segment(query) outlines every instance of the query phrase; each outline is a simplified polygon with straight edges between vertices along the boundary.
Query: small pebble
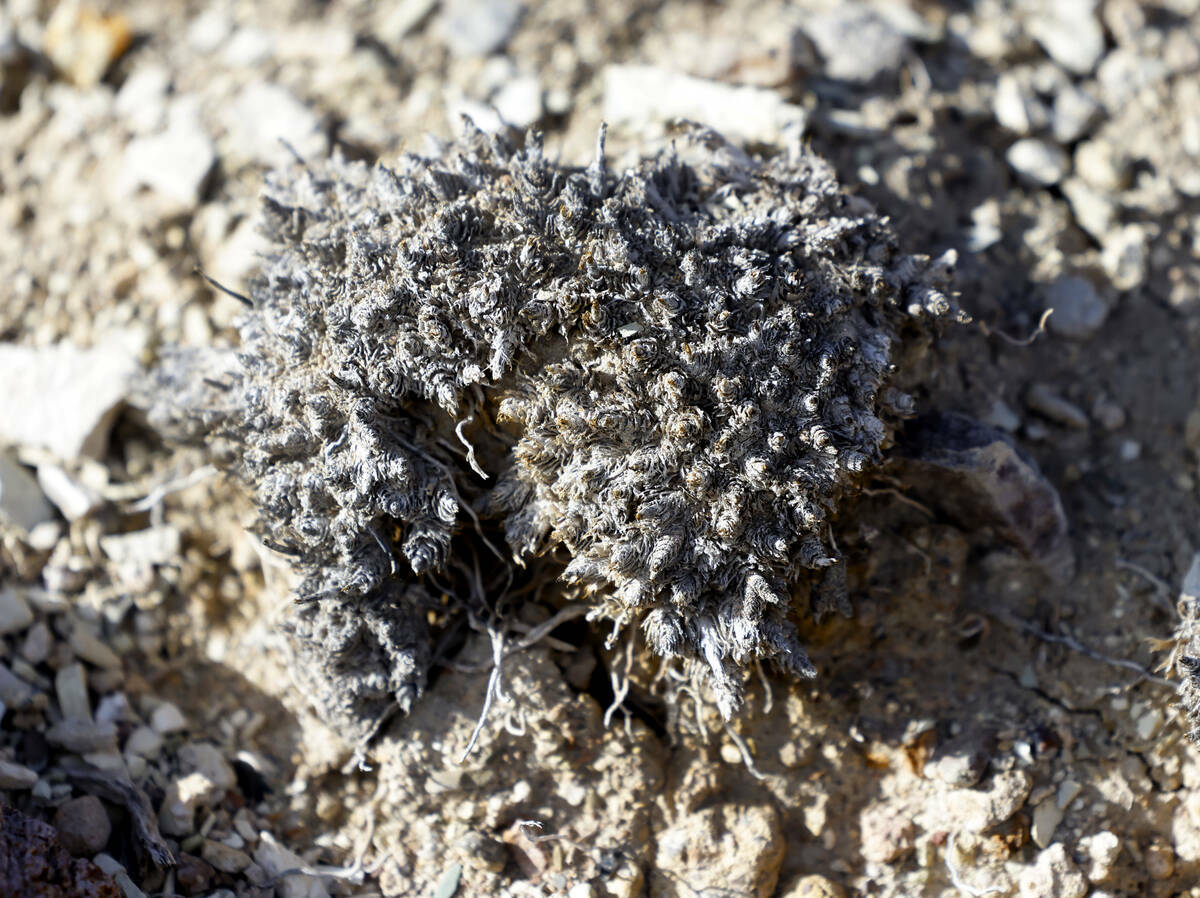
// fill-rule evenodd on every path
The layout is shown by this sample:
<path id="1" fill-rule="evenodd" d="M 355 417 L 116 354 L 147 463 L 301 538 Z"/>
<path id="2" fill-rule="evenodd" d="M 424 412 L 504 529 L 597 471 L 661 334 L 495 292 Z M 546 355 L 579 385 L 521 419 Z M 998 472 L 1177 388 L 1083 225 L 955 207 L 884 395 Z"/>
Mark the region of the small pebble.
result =
<path id="1" fill-rule="evenodd" d="M 154 710 L 151 715 L 150 724 L 157 733 L 164 735 L 179 732 L 187 728 L 187 722 L 182 713 L 175 705 L 169 702 L 162 702 Z"/>
<path id="2" fill-rule="evenodd" d="M 38 665 L 45 661 L 49 654 L 51 646 L 51 636 L 48 626 L 43 622 L 39 621 L 30 628 L 26 634 L 19 651 L 22 658 L 31 665 Z"/>
<path id="3" fill-rule="evenodd" d="M 1092 417 L 1101 427 L 1110 432 L 1118 430 L 1124 426 L 1127 420 L 1125 411 L 1121 406 L 1110 400 L 1101 398 L 1094 403 L 1091 411 Z"/>
<path id="4" fill-rule="evenodd" d="M 15 591 L 9 588 L 0 588 L 0 635 L 4 635 L 22 631 L 31 625 L 34 620 L 33 613 L 25 599 Z"/>
<path id="5" fill-rule="evenodd" d="M 177 857 L 176 882 L 180 889 L 186 894 L 190 895 L 202 892 L 209 887 L 215 875 L 214 867 L 201 858 L 187 852 L 180 852 Z"/>
<path id="6" fill-rule="evenodd" d="M 205 840 L 201 850 L 201 857 L 214 868 L 223 872 L 232 874 L 242 872 L 251 862 L 249 855 L 242 851 L 212 840 Z"/>
<path id="7" fill-rule="evenodd" d="M 65 848 L 75 857 L 90 857 L 104 848 L 111 834 L 111 823 L 102 802 L 93 795 L 85 795 L 61 805 L 54 816 L 54 826 L 58 831 L 60 840 Z"/>
<path id="8" fill-rule="evenodd" d="M 149 759 L 155 759 L 161 751 L 163 744 L 162 736 L 150 726 L 139 726 L 129 736 L 125 745 L 125 751 Z"/>
<path id="9" fill-rule="evenodd" d="M 1141 445 L 1138 441 L 1131 439 L 1123 439 L 1119 446 L 1119 455 L 1121 460 L 1128 463 L 1135 461 L 1141 456 Z"/>
<path id="10" fill-rule="evenodd" d="M 10 761 L 0 760 L 0 789 L 7 790 L 29 789 L 39 780 L 36 772 L 27 767 Z"/>
<path id="11" fill-rule="evenodd" d="M 1095 883 L 1104 881 L 1111 875 L 1113 867 L 1119 855 L 1121 846 L 1119 838 L 1111 831 L 1103 831 L 1082 837 L 1078 844 L 1079 854 L 1085 861 L 1084 872 L 1090 882 Z"/>
<path id="12" fill-rule="evenodd" d="M 845 898 L 845 891 L 837 884 L 823 876 L 814 874 L 802 877 L 793 884 L 791 888 L 781 894 L 778 898 Z"/>
<path id="13" fill-rule="evenodd" d="M 116 670 L 122 668 L 122 662 L 118 655 L 98 638 L 84 627 L 76 626 L 69 637 L 68 642 L 75 654 L 83 660 L 103 669 Z"/>
<path id="14" fill-rule="evenodd" d="M 1031 386 L 1025 396 L 1027 406 L 1032 410 L 1057 423 L 1076 429 L 1087 429 L 1089 423 L 1087 415 L 1078 407 L 1064 398 L 1047 384 L 1038 383 Z"/>
<path id="15" fill-rule="evenodd" d="M 60 709 L 65 718 L 89 721 L 93 718 L 88 694 L 85 670 L 81 664 L 75 663 L 62 668 L 55 674 L 55 689 Z"/>
<path id="16" fill-rule="evenodd" d="M 1039 139 L 1027 138 L 1018 141 L 1007 151 L 1006 158 L 1013 169 L 1030 180 L 1043 186 L 1052 186 L 1062 180 L 1069 170 L 1069 159 L 1062 149 L 1055 145 Z"/>
<path id="17" fill-rule="evenodd" d="M 1077 275 L 1060 278 L 1043 288 L 1044 306 L 1054 310 L 1048 321 L 1050 331 L 1066 338 L 1083 341 L 1095 335 L 1107 318 L 1108 307 L 1091 282 Z"/>
<path id="18" fill-rule="evenodd" d="M 1161 881 L 1170 879 L 1175 874 L 1175 853 L 1169 845 L 1156 841 L 1147 848 L 1145 854 L 1145 863 L 1146 869 L 1152 879 Z"/>

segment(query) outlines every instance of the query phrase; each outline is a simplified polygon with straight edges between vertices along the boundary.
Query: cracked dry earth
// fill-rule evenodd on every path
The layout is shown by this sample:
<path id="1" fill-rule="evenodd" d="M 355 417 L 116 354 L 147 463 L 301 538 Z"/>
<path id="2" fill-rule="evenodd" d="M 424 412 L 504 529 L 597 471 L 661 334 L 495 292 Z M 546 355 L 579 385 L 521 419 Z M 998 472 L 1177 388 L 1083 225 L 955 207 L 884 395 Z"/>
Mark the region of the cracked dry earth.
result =
<path id="1" fill-rule="evenodd" d="M 84 4 L 8 0 L 0 12 L 0 356 L 4 366 L 0 469 L 0 804 L 52 825 L 63 850 L 93 865 L 58 892 L 13 867 L 31 822 L 0 831 L 0 886 L 14 894 L 320 898 L 325 895 L 702 896 L 1200 896 L 1200 752 L 1186 741 L 1166 661 L 1182 595 L 1196 590 L 1200 350 L 1200 4 L 1193 0 L 749 2 L 439 0 Z M 611 158 L 663 142 L 671 117 L 701 117 L 753 152 L 774 153 L 798 127 L 848 186 L 891 217 L 907 252 L 959 251 L 958 290 L 974 324 L 948 329 L 924 360 L 918 407 L 964 413 L 1010 434 L 1061 494 L 1076 562 L 1073 577 L 1050 579 L 984 523 L 950 516 L 885 469 L 838 522 L 854 615 L 802 624 L 819 677 L 799 684 L 756 672 L 743 716 L 725 726 L 705 697 L 668 708 L 659 698 L 667 674 L 642 647 L 605 649 L 604 636 L 575 619 L 505 660 L 500 697 L 465 761 L 489 676 L 492 646 L 477 633 L 447 661 L 410 718 L 394 720 L 361 759 L 314 718 L 291 686 L 272 624 L 283 591 L 247 536 L 248 502 L 196 454 L 169 448 L 107 388 L 123 364 L 149 364 L 164 344 L 204 345 L 229 338 L 237 303 L 207 287 L 195 267 L 236 288 L 252 271 L 259 248 L 252 215 L 264 170 L 288 160 L 280 136 L 302 153 L 387 159 L 431 134 L 448 136 L 463 111 L 486 129 L 539 127 L 564 163 L 587 163 L 599 123 L 608 121 Z M 533 595 L 512 638 L 527 636 L 555 612 L 553 586 Z M 82 434 L 57 424 L 94 417 Z"/>

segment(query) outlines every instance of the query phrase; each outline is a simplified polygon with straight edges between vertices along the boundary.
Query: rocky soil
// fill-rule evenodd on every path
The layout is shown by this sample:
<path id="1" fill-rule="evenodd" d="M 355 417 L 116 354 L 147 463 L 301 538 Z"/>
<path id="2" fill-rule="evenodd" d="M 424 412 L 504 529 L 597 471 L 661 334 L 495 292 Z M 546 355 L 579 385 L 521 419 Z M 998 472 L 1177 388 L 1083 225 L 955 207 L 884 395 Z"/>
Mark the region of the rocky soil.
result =
<path id="1" fill-rule="evenodd" d="M 1200 753 L 1185 740 L 1167 661 L 1181 597 L 1200 595 L 1200 469 L 1200 0 L 753 2 L 463 0 L 62 3 L 10 0 L 0 10 L 0 543 L 0 892 L 31 895 L 332 896 L 945 896 L 1200 896 Z M 255 267 L 257 191 L 266 168 L 331 152 L 379 160 L 456 130 L 462 113 L 487 130 L 539 128 L 564 163 L 587 163 L 603 121 L 613 161 L 670 140 L 672 118 L 701 118 L 757 153 L 772 153 L 796 132 L 836 165 L 840 179 L 891 217 L 908 252 L 959 252 L 958 290 L 974 323 L 949 329 L 924 361 L 920 408 L 965 413 L 1012 436 L 1063 498 L 1075 570 L 1032 563 L 1012 546 L 1016 534 L 916 488 L 902 464 L 880 473 L 838 525 L 855 613 L 805 625 L 819 677 L 799 685 L 761 671 L 743 717 L 726 726 L 703 695 L 681 707 L 663 704 L 663 671 L 639 645 L 613 650 L 578 618 L 552 627 L 553 585 L 532 594 L 503 663 L 502 692 L 468 754 L 492 668 L 493 646 L 478 633 L 450 656 L 411 718 L 396 721 L 360 756 L 322 725 L 291 686 L 273 623 L 283 593 L 248 532 L 249 504 L 196 453 L 168 447 L 126 402 L 126 383 L 166 345 L 228 341 L 239 303 L 206 284 L 197 268 L 236 291 Z"/>

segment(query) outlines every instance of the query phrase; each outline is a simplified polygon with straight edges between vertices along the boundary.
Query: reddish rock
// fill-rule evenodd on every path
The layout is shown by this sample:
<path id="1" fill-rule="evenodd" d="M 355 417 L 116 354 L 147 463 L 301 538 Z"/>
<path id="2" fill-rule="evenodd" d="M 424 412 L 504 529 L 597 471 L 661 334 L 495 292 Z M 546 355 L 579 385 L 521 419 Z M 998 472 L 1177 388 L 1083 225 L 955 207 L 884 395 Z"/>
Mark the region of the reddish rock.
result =
<path id="1" fill-rule="evenodd" d="M 88 860 L 73 858 L 61 844 L 53 827 L 5 806 L 0 806 L 0 894 L 10 898 L 122 898 L 114 881 Z"/>

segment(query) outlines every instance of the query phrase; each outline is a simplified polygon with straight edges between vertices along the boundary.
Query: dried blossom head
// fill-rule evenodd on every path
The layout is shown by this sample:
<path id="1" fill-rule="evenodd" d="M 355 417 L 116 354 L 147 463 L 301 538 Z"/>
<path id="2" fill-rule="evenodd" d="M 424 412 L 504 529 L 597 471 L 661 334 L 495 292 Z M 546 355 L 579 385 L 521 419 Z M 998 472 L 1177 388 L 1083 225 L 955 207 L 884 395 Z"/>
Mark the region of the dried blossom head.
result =
<path id="1" fill-rule="evenodd" d="M 595 161 L 585 169 L 564 169 L 545 157 L 535 134 L 520 148 L 473 130 L 429 157 L 407 156 L 394 168 L 333 160 L 277 172 L 266 183 L 263 226 L 274 247 L 253 284 L 236 355 L 179 356 L 163 366 L 155 419 L 224 441 L 230 465 L 253 489 L 264 540 L 291 558 L 302 576 L 295 633 L 315 683 L 356 651 L 356 692 L 322 703 L 352 716 L 361 696 L 413 698 L 421 689 L 429 656 L 423 610 L 438 590 L 419 583 L 455 565 L 450 540 L 465 527 L 501 527 L 514 562 L 536 566 L 555 547 L 571 558 L 563 575 L 621 628 L 640 626 L 654 651 L 703 664 L 724 713 L 732 713 L 739 699 L 742 668 L 765 658 L 800 676 L 815 673 L 795 633 L 793 594 L 813 573 L 840 563 L 829 529 L 841 495 L 880 459 L 895 420 L 911 411 L 912 400 L 889 386 L 898 344 L 953 310 L 943 288 L 953 260 L 902 255 L 886 223 L 866 202 L 841 191 L 828 164 L 800 146 L 768 160 L 753 160 L 712 132 L 692 126 L 682 141 L 621 174 L 605 166 L 602 136 Z"/>

